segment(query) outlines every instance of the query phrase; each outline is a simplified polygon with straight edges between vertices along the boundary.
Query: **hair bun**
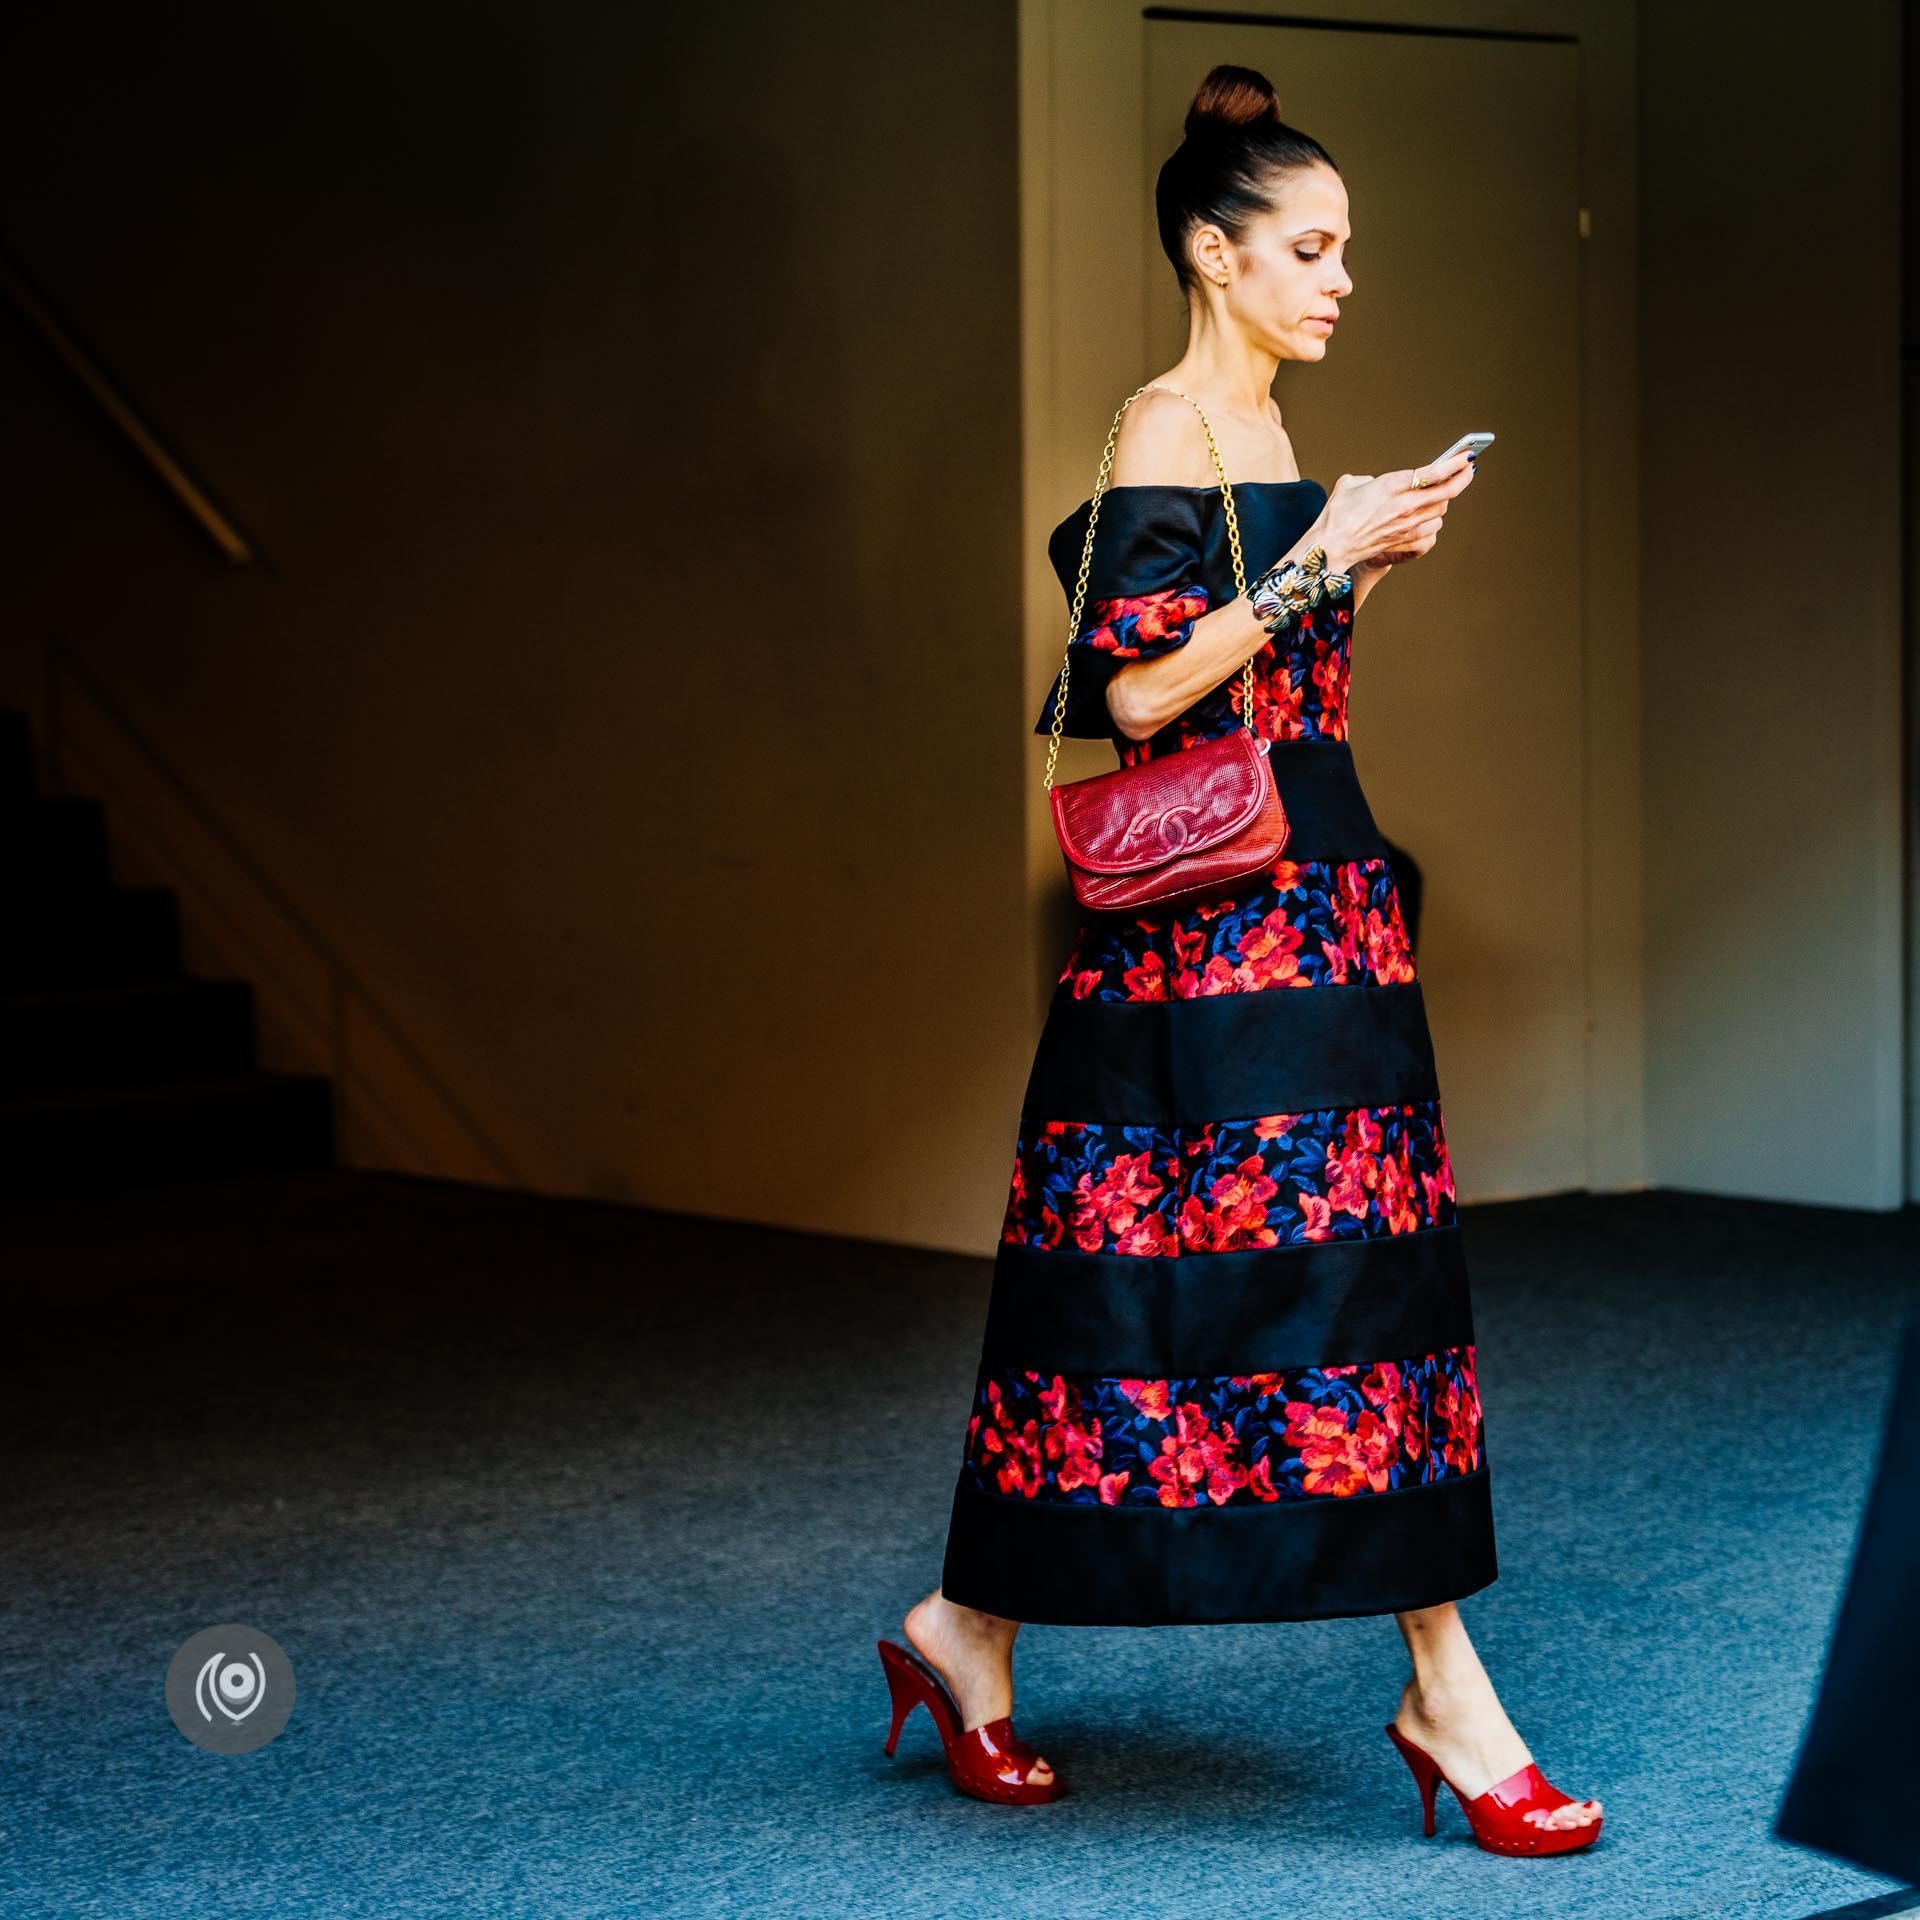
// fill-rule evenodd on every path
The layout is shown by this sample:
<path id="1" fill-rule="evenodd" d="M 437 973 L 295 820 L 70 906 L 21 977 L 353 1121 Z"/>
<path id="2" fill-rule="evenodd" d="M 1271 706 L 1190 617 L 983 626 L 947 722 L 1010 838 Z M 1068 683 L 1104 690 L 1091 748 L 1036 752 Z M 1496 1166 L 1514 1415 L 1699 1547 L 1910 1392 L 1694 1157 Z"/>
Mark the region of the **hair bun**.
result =
<path id="1" fill-rule="evenodd" d="M 1276 90 L 1262 73 L 1243 66 L 1221 63 L 1210 70 L 1197 90 L 1186 117 L 1184 132 L 1189 139 L 1240 128 L 1262 121 L 1282 122 Z"/>

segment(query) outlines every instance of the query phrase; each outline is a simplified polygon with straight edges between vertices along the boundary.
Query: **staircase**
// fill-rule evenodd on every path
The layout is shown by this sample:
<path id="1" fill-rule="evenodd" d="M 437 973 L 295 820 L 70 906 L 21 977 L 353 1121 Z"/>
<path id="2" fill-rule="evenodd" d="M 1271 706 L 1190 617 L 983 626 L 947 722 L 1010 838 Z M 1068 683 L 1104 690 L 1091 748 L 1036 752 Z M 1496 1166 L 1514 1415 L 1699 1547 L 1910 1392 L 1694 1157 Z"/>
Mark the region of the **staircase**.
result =
<path id="1" fill-rule="evenodd" d="M 38 793 L 28 717 L 0 710 L 0 1188 L 11 1194 L 243 1172 L 325 1167 L 333 1161 L 331 1088 L 324 1077 L 262 1070 L 255 1063 L 254 995 L 246 982 L 189 977 L 180 964 L 178 900 L 170 890 L 110 884 L 103 808 L 93 799 Z"/>

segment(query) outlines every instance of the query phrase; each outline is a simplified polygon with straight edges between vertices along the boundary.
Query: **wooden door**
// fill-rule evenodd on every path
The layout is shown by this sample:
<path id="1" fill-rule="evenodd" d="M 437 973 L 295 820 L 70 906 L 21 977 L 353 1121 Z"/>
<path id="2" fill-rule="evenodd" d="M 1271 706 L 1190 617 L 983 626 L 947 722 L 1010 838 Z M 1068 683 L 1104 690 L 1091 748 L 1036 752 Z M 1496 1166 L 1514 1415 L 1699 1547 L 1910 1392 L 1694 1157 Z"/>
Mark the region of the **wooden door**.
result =
<path id="1" fill-rule="evenodd" d="M 1581 302 L 1578 46 L 1568 40 L 1147 20 L 1145 192 L 1148 371 L 1170 365 L 1185 348 L 1185 310 L 1153 225 L 1153 182 L 1203 74 L 1219 60 L 1254 66 L 1275 84 L 1284 115 L 1330 151 L 1348 188 L 1353 289 L 1325 360 L 1282 366 L 1274 389 L 1304 472 L 1331 487 L 1339 474 L 1416 465 L 1473 428 L 1499 435 L 1430 555 L 1397 568 L 1370 593 L 1356 621 L 1350 726 L 1357 767 L 1382 831 L 1418 861 L 1425 883 L 1416 959 L 1432 1019 L 1450 1144 L 1463 1200 L 1540 1193 L 1588 1184 L 1586 834 L 1606 827 L 1587 818 L 1579 479 Z"/>

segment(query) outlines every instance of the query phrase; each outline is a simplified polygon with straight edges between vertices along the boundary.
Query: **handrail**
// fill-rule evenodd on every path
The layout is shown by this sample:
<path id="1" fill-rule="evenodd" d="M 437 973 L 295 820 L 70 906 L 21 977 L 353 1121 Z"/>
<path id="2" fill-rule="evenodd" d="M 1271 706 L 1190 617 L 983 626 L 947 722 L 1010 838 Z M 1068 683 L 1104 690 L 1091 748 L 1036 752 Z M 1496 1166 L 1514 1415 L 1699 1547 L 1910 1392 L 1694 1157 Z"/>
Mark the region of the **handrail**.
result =
<path id="1" fill-rule="evenodd" d="M 527 1185 L 523 1172 L 477 1121 L 464 1103 L 313 922 L 130 716 L 58 633 L 47 636 L 47 709 L 49 720 L 49 763 L 55 791 L 65 790 L 65 755 L 69 752 L 60 687 L 63 674 L 78 682 L 212 839 L 306 943 L 327 971 L 330 1006 L 325 1016 L 333 1077 L 344 1084 L 353 1078 L 347 1039 L 347 1001 L 355 1000 L 462 1129 L 512 1184 Z M 272 963 L 229 919 L 228 932 L 254 948 L 256 958 L 273 971 Z M 390 1111 L 389 1122 L 407 1129 Z"/>
<path id="2" fill-rule="evenodd" d="M 4 253 L 0 253 L 0 290 L 85 389 L 167 489 L 204 530 L 232 566 L 246 566 L 254 560 L 254 548 L 173 455 Z"/>

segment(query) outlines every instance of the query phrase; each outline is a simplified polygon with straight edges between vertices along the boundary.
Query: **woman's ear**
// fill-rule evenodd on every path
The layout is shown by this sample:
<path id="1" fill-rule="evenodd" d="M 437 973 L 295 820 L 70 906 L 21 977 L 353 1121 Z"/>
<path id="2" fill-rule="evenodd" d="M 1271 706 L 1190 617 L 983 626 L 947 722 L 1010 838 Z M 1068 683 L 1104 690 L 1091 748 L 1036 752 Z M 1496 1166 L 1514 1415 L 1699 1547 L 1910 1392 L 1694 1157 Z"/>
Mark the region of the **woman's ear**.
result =
<path id="1" fill-rule="evenodd" d="M 1189 250 L 1197 273 L 1201 279 L 1217 287 L 1223 286 L 1232 277 L 1233 263 L 1231 247 L 1223 230 L 1213 222 L 1203 222 L 1196 227 L 1191 238 Z"/>

